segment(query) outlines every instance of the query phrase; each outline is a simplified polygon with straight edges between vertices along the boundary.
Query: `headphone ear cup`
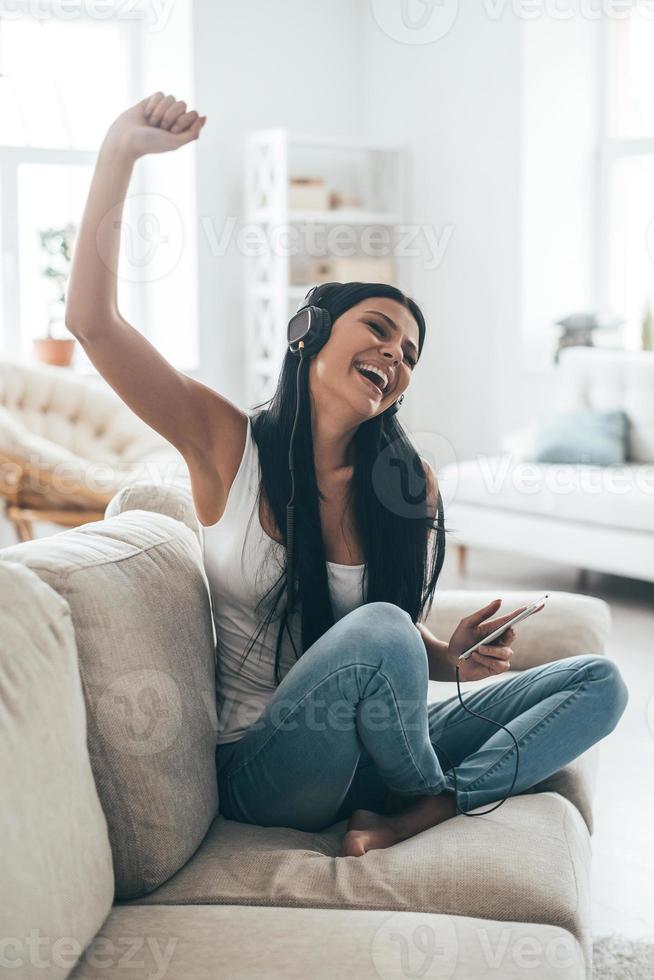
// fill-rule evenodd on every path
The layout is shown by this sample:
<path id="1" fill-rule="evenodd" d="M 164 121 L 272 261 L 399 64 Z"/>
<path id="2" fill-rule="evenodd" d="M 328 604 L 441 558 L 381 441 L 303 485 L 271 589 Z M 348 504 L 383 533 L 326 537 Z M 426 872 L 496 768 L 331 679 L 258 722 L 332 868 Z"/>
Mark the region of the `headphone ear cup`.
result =
<path id="1" fill-rule="evenodd" d="M 316 354 L 328 340 L 331 331 L 332 321 L 330 313 L 320 307 L 308 306 L 301 309 L 292 317 L 288 324 L 287 337 L 290 352 L 298 356 L 300 355 L 299 341 L 304 341 L 303 353 L 305 357 Z"/>

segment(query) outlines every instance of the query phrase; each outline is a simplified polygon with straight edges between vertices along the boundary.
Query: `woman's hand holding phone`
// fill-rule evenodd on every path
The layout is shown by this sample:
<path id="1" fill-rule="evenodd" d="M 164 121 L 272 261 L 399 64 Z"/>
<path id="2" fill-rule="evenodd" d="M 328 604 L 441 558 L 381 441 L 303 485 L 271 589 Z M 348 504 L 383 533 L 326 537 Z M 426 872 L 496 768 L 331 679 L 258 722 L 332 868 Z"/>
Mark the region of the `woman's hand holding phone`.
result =
<path id="1" fill-rule="evenodd" d="M 447 658 L 453 668 L 459 666 L 459 681 L 479 680 L 494 674 L 503 673 L 510 669 L 513 652 L 510 646 L 515 637 L 515 630 L 510 626 L 502 634 L 488 644 L 481 644 L 470 654 L 469 658 L 461 661 L 458 659 L 460 655 L 509 622 L 517 615 L 526 610 L 527 606 L 520 607 L 503 616 L 492 619 L 487 619 L 499 610 L 502 600 L 497 598 L 484 607 L 463 618 L 460 622 L 449 640 Z"/>

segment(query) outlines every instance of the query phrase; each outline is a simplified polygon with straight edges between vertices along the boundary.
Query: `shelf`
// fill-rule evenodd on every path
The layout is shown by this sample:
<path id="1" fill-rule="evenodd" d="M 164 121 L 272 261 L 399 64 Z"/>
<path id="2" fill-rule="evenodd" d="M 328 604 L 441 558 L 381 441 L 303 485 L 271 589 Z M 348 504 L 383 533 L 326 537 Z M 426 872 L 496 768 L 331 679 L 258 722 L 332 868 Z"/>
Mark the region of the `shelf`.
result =
<path id="1" fill-rule="evenodd" d="M 404 148 L 405 144 L 395 141 L 376 140 L 368 138 L 339 135 L 312 134 L 290 131 L 280 128 L 273 128 L 260 131 L 256 134 L 256 139 L 265 141 L 283 138 L 289 146 L 300 146 L 339 150 L 345 150 L 375 152 L 393 152 L 400 151 Z"/>
<path id="2" fill-rule="evenodd" d="M 406 220 L 406 144 L 355 137 L 299 133 L 276 127 L 250 133 L 245 141 L 244 206 L 245 220 L 258 228 L 268 246 L 247 259 L 245 267 L 246 342 L 249 353 L 247 368 L 247 399 L 250 404 L 266 401 L 274 393 L 281 355 L 286 348 L 287 322 L 315 283 L 290 282 L 310 275 L 311 259 L 340 257 L 334 239 L 340 236 L 342 227 L 355 242 L 354 254 L 367 255 L 363 240 L 371 229 L 384 229 L 384 238 Z M 330 209 L 290 208 L 289 184 L 291 172 L 296 172 L 301 152 L 293 153 L 296 147 L 312 148 L 307 173 L 320 174 L 331 183 L 343 184 L 343 207 Z M 270 231 L 279 228 L 292 242 L 307 237 L 295 250 L 274 247 Z M 361 278 L 359 264 L 343 262 L 339 274 L 344 280 Z M 341 159 L 335 171 L 333 152 L 365 151 L 357 158 Z M 309 235 L 327 240 L 315 249 L 308 248 Z M 345 201 L 365 201 L 365 206 L 347 206 Z M 390 241 L 384 254 L 393 255 Z"/>
<path id="3" fill-rule="evenodd" d="M 314 286 L 320 283 L 309 283 L 305 285 L 288 285 L 286 289 L 286 293 L 288 301 L 295 301 L 304 299 L 309 290 Z M 258 284 L 252 288 L 254 293 L 257 297 L 267 298 L 271 298 L 276 295 L 276 287 L 269 284 Z"/>
<path id="4" fill-rule="evenodd" d="M 391 226 L 400 223 L 400 217 L 396 212 L 370 211 L 362 209 L 344 209 L 327 210 L 291 210 L 275 212 L 270 209 L 255 211 L 248 216 L 248 221 L 256 223 L 267 223 L 278 219 L 283 223 L 354 224 Z"/>

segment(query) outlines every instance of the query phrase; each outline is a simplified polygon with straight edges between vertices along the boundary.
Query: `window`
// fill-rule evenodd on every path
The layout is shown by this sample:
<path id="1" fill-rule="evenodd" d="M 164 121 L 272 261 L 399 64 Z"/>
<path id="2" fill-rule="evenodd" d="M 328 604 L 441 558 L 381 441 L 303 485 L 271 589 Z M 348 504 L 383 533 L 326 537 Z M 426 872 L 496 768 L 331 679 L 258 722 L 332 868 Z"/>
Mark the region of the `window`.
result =
<path id="1" fill-rule="evenodd" d="M 609 309 L 627 320 L 623 329 L 624 345 L 631 350 L 641 348 L 642 321 L 647 306 L 654 308 L 654 56 L 654 23 L 650 4 L 641 4 L 635 0 L 627 17 L 606 20 L 603 57 L 605 85 L 600 153 L 600 227 L 598 282 L 599 303 L 602 308 Z"/>
<path id="2" fill-rule="evenodd" d="M 123 110 L 156 89 L 178 93 L 191 102 L 190 67 L 190 19 L 189 4 L 176 5 L 165 24 L 152 29 L 146 4 L 95 5 L 40 1 L 38 5 L 14 0 L 10 11 L 0 10 L 0 233 L 3 263 L 0 267 L 0 348 L 6 356 L 30 356 L 34 336 L 43 336 L 50 321 L 54 335 L 68 336 L 61 315 L 64 305 L 55 301 L 61 290 L 57 278 L 44 272 L 52 263 L 42 243 L 42 234 L 77 226 L 81 220 L 97 154 L 108 125 Z M 191 371 L 198 365 L 195 239 L 191 232 L 195 215 L 194 150 L 185 147 L 178 153 L 146 157 L 136 162 L 123 214 L 121 258 L 117 288 L 119 310 L 178 368 Z M 170 243 L 167 255 L 162 247 L 155 263 L 144 261 L 152 249 L 151 232 L 159 243 Z M 94 370 L 78 344 L 74 365 L 83 370 Z"/>

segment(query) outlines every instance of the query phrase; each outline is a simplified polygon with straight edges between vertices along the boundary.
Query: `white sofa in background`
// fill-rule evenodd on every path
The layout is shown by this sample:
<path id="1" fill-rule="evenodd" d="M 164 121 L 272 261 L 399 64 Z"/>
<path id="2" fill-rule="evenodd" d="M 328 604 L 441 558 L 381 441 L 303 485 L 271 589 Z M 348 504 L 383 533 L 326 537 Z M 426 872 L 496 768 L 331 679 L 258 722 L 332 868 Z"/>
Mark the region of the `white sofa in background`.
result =
<path id="1" fill-rule="evenodd" d="M 20 980 L 74 978 L 265 980 L 392 980 L 415 975 L 431 980 L 526 980 L 530 978 L 591 979 L 590 875 L 593 789 L 600 744 L 531 789 L 477 819 L 462 814 L 393 847 L 356 858 L 337 857 L 346 820 L 315 833 L 238 823 L 221 816 L 213 760 L 216 727 L 214 642 L 209 593 L 202 562 L 202 534 L 189 495 L 182 490 L 141 484 L 123 488 L 110 504 L 105 520 L 0 550 L 0 702 L 1 783 L 0 806 L 0 916 L 12 977 Z M 514 644 L 513 670 L 478 684 L 500 684 L 518 671 L 556 658 L 603 653 L 610 622 L 607 604 L 592 597 L 553 592 L 547 616 L 525 622 Z M 440 592 L 426 622 L 438 636 L 448 637 L 459 619 L 494 596 L 483 592 Z M 431 702 L 456 695 L 455 682 L 430 684 Z M 506 594 L 507 609 L 524 603 L 525 592 Z"/>
<path id="2" fill-rule="evenodd" d="M 448 465 L 438 472 L 444 501 L 446 525 L 453 530 L 448 540 L 460 548 L 460 569 L 465 569 L 465 549 L 476 546 L 570 564 L 579 568 L 654 581 L 654 353 L 614 351 L 579 347 L 563 349 L 555 376 L 551 406 L 555 411 L 623 411 L 628 415 L 630 432 L 627 462 L 620 466 L 607 466 L 533 463 L 525 460 L 532 426 L 507 436 L 501 445 L 504 452 Z"/>
<path id="3" fill-rule="evenodd" d="M 0 493 L 4 498 L 7 516 L 22 541 L 32 537 L 32 521 L 43 520 L 64 526 L 75 526 L 98 518 L 120 488 L 143 478 L 152 483 L 174 484 L 190 488 L 187 466 L 181 454 L 134 413 L 101 377 L 96 381 L 79 376 L 72 369 L 39 364 L 19 359 L 0 361 Z"/>

